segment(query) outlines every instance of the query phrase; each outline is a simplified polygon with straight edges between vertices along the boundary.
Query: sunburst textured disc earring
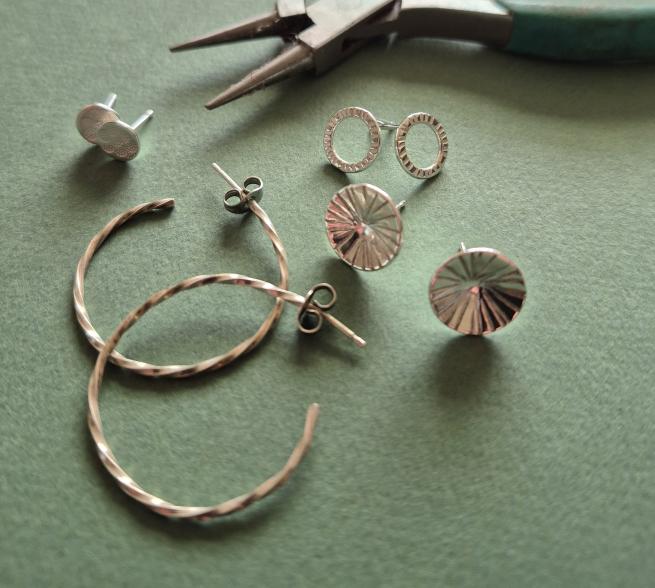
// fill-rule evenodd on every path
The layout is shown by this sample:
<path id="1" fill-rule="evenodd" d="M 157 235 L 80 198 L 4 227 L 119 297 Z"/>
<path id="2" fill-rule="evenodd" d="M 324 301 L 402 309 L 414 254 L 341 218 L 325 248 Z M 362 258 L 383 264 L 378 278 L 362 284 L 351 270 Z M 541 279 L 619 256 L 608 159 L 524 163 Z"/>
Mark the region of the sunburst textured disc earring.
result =
<path id="1" fill-rule="evenodd" d="M 329 244 L 338 256 L 346 263 L 357 269 L 371 271 L 383 268 L 395 258 L 401 246 L 403 225 L 400 212 L 406 204 L 404 200 L 396 205 L 386 192 L 371 184 L 351 184 L 341 189 L 332 197 L 325 215 L 325 222 Z"/>
<path id="2" fill-rule="evenodd" d="M 109 357 L 109 361 L 121 367 L 145 376 L 158 377 L 188 377 L 200 373 L 222 368 L 257 347 L 277 322 L 283 310 L 284 302 L 277 298 L 273 307 L 255 333 L 228 351 L 214 357 L 192 364 L 155 365 L 126 357 L 114 349 Z M 90 242 L 78 263 L 76 270 L 73 289 L 73 299 L 76 318 L 89 343 L 99 352 L 104 348 L 105 342 L 92 324 L 85 302 L 85 277 L 92 259 L 105 240 L 127 221 L 147 212 L 170 209 L 176 205 L 172 197 L 135 206 L 112 219 Z M 270 218 L 258 203 L 263 193 L 263 181 L 259 178 L 251 175 L 241 187 L 215 162 L 212 167 L 227 181 L 231 188 L 223 198 L 224 207 L 229 211 L 236 214 L 242 214 L 250 211 L 257 217 L 264 231 L 270 240 L 277 260 L 280 274 L 278 287 L 286 289 L 288 285 L 289 272 L 286 253 L 280 238 Z"/>
<path id="3" fill-rule="evenodd" d="M 83 138 L 90 143 L 97 144 L 97 132 L 104 124 L 119 120 L 119 116 L 113 107 L 117 100 L 117 95 L 112 93 L 102 102 L 98 102 L 84 106 L 77 115 L 76 120 L 76 126 L 78 131 Z"/>
<path id="4" fill-rule="evenodd" d="M 399 124 L 378 119 L 369 111 L 360 107 L 346 107 L 336 112 L 329 120 L 324 131 L 323 144 L 327 158 L 331 165 L 346 173 L 360 172 L 369 167 L 378 156 L 380 145 L 381 130 L 396 130 L 395 143 L 395 149 L 398 160 L 405 171 L 414 177 L 421 179 L 429 179 L 439 174 L 445 163 L 448 150 L 448 140 L 444 127 L 433 115 L 423 112 L 419 112 L 408 115 Z M 334 137 L 336 129 L 341 122 L 349 118 L 355 118 L 364 122 L 368 128 L 369 138 L 369 147 L 366 154 L 361 160 L 354 162 L 349 162 L 339 156 L 334 147 Z M 414 164 L 407 151 L 406 140 L 411 128 L 418 124 L 426 125 L 434 132 L 438 145 L 438 150 L 434 161 L 430 166 L 421 167 Z"/>
<path id="5" fill-rule="evenodd" d="M 526 286 L 523 274 L 516 264 L 495 249 L 481 247 L 477 248 L 466 248 L 462 242 L 458 252 L 447 260 L 437 269 L 430 282 L 429 291 L 430 302 L 437 318 L 450 328 L 467 335 L 486 335 L 492 333 L 508 324 L 515 319 L 521 310 L 526 297 Z"/>

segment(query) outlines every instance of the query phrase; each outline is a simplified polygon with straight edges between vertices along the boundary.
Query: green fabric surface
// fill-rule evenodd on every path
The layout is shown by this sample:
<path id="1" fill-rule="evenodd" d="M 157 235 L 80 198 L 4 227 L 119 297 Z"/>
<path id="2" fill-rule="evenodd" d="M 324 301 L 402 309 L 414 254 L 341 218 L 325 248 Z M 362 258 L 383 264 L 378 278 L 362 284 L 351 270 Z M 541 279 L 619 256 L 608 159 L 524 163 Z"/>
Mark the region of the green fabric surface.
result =
<path id="1" fill-rule="evenodd" d="M 0 246 L 2 251 L 0 586 L 359 586 L 652 586 L 655 575 L 655 496 L 654 301 L 655 66 L 586 66 L 529 60 L 470 46 L 426 39 L 373 44 L 322 77 L 304 76 L 207 113 L 203 102 L 279 50 L 278 41 L 262 41 L 173 55 L 166 45 L 269 9 L 271 1 L 53 2 L 1 2 L 0 7 L 2 109 Z M 264 205 L 290 254 L 291 289 L 302 294 L 315 282 L 331 281 L 340 295 L 333 313 L 369 341 L 362 350 L 330 328 L 311 338 L 296 333 L 294 308 L 287 308 L 277 328 L 255 353 L 226 370 L 187 381 L 154 381 L 109 368 L 100 401 L 106 432 L 119 461 L 145 488 L 170 500 L 206 505 L 245 492 L 281 467 L 300 434 L 307 404 L 319 401 L 322 410 L 311 452 L 285 489 L 246 511 L 206 526 L 158 518 L 123 494 L 99 464 L 86 431 L 86 387 L 95 357 L 74 320 L 71 297 L 74 267 L 91 237 L 112 217 L 137 203 L 175 196 L 176 209 L 129 223 L 101 249 L 88 274 L 87 301 L 93 322 L 104 336 L 151 293 L 190 275 L 229 271 L 275 281 L 278 272 L 272 249 L 255 218 L 232 216 L 221 207 L 225 184 L 209 167 L 216 160 L 236 179 L 258 174 L 265 182 Z M 147 314 L 118 347 L 134 358 L 165 362 L 194 361 L 225 350 L 256 329 L 272 302 L 261 293 L 216 285 L 180 295 Z M 460 242 L 497 248 L 519 264 L 527 279 L 528 300 L 516 322 L 489 338 L 465 338 L 447 329 L 432 314 L 426 291 L 434 269 L 455 251 Z M 420 109 L 436 114 L 448 132 L 450 149 L 444 173 L 430 183 L 406 175 L 394 158 L 391 136 L 384 137 L 381 156 L 367 171 L 347 178 L 327 165 L 322 148 L 323 125 L 334 111 L 349 104 L 363 106 L 382 119 L 399 119 Z M 324 238 L 323 215 L 330 196 L 349 181 L 375 183 L 397 200 L 407 198 L 404 244 L 396 261 L 378 273 L 356 273 L 338 261 Z M 128 164 L 111 161 L 77 135 L 73 120 L 80 107 L 116 91 L 118 112 L 131 121 L 147 108 L 155 109 L 138 158 Z"/>

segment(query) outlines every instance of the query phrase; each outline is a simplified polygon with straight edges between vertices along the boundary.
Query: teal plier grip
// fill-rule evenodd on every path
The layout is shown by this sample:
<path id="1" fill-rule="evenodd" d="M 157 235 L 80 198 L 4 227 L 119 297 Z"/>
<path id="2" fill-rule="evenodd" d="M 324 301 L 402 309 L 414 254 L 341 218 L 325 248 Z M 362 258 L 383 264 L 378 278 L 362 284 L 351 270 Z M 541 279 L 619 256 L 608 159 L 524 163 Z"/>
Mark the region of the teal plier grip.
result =
<path id="1" fill-rule="evenodd" d="M 608 60 L 614 61 L 655 60 L 655 0 L 500 0 L 499 4 L 503 5 L 512 15 L 512 26 L 509 42 L 505 48 L 515 53 L 548 58 L 581 61 Z"/>

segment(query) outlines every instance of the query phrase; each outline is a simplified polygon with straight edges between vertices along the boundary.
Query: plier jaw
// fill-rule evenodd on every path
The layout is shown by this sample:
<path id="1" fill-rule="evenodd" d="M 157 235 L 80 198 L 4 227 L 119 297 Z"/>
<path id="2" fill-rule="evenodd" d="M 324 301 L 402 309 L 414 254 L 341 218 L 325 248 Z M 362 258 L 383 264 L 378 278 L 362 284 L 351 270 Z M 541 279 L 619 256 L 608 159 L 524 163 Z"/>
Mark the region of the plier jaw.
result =
<path id="1" fill-rule="evenodd" d="M 289 44 L 279 55 L 250 73 L 206 104 L 206 108 L 213 109 L 261 88 L 277 82 L 303 71 L 311 70 L 321 73 L 347 57 L 368 40 L 357 35 L 359 30 L 393 10 L 399 10 L 401 0 L 319 0 L 307 8 L 303 0 L 278 0 L 275 11 L 208 34 L 171 47 L 171 52 L 209 46 L 236 41 L 277 36 Z"/>

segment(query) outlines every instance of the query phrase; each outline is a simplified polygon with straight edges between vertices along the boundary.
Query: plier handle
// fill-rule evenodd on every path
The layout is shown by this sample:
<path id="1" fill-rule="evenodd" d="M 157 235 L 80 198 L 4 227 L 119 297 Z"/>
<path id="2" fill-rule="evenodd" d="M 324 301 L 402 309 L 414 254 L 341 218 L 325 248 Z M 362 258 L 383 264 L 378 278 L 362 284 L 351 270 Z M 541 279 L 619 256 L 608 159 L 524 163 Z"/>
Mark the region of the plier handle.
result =
<path id="1" fill-rule="evenodd" d="M 655 60 L 655 0 L 589 0 L 592 4 L 585 8 L 579 0 L 549 0 L 537 3 L 523 0 L 318 0 L 308 6 L 303 0 L 278 0 L 274 11 L 171 47 L 173 52 L 230 42 L 274 36 L 282 38 L 286 43 L 285 49 L 276 57 L 250 73 L 206 104 L 207 109 L 213 109 L 251 92 L 303 71 L 312 70 L 319 75 L 346 58 L 372 38 L 395 34 L 399 37 L 435 37 L 472 41 L 516 53 L 546 58 L 580 61 Z"/>

